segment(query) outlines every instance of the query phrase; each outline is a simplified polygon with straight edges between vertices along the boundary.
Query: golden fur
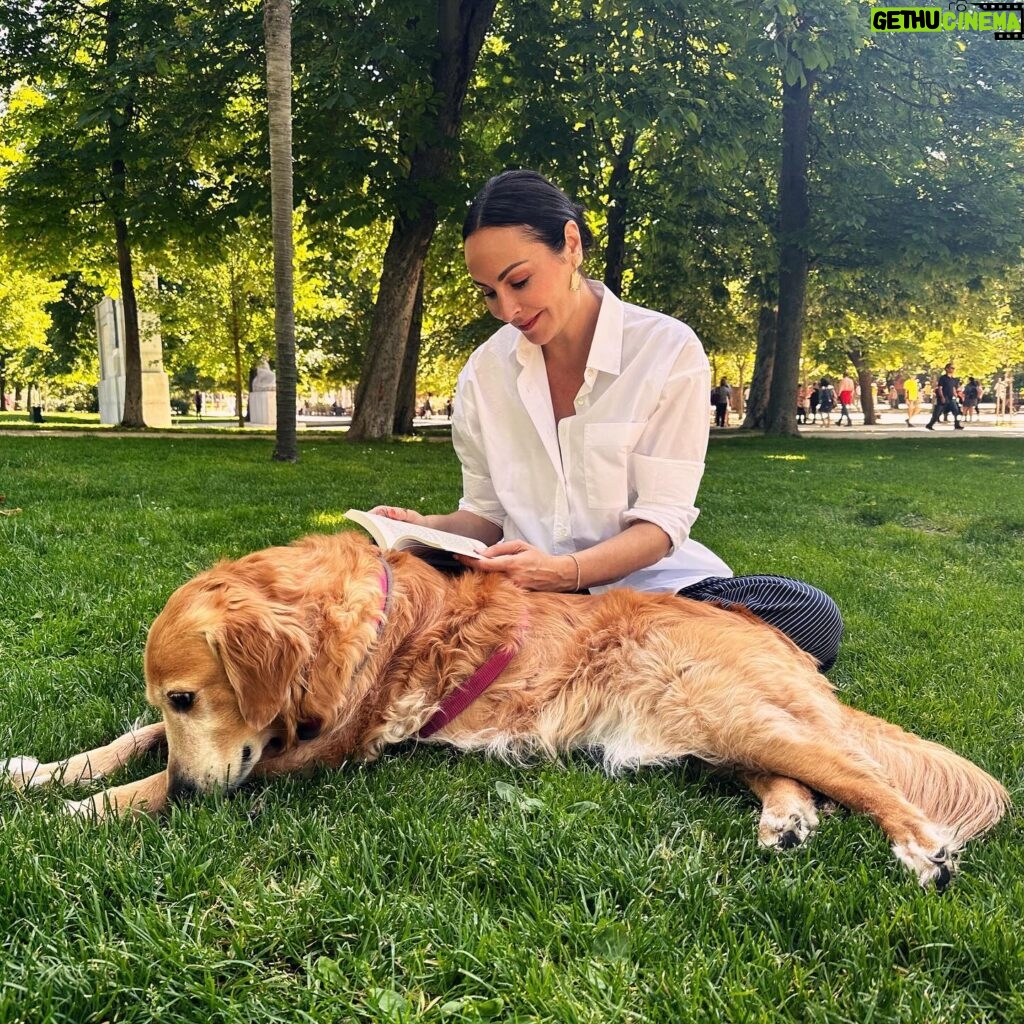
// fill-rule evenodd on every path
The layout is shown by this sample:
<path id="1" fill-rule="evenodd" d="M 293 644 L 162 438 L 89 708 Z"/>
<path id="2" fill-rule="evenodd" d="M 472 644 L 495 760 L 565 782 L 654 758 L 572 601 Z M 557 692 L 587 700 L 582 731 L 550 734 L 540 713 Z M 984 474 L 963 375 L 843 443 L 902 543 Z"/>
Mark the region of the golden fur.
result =
<path id="1" fill-rule="evenodd" d="M 51 765 L 13 758 L 5 770 L 21 785 L 100 778 L 140 751 L 167 741 L 167 770 L 68 805 L 75 813 L 159 812 L 170 796 L 239 785 L 249 777 L 289 773 L 315 763 L 336 766 L 351 758 L 372 760 L 385 746 L 414 737 L 450 691 L 502 645 L 519 645 L 512 662 L 485 693 L 430 740 L 511 759 L 554 757 L 577 748 L 600 751 L 608 771 L 693 757 L 740 773 L 764 804 L 758 837 L 767 846 L 787 847 L 803 840 L 818 825 L 814 793 L 872 817 L 889 836 L 896 856 L 924 883 L 946 884 L 962 843 L 996 824 L 1009 806 L 1005 788 L 979 768 L 949 750 L 840 703 L 812 660 L 784 636 L 749 614 L 669 596 L 616 590 L 595 597 L 523 592 L 496 573 L 446 577 L 407 553 L 381 554 L 359 535 L 346 533 L 305 539 L 217 565 L 176 590 L 151 627 L 145 653 L 147 696 L 164 721 L 133 730 L 106 746 Z M 394 576 L 386 618 L 382 615 L 382 556 Z"/>

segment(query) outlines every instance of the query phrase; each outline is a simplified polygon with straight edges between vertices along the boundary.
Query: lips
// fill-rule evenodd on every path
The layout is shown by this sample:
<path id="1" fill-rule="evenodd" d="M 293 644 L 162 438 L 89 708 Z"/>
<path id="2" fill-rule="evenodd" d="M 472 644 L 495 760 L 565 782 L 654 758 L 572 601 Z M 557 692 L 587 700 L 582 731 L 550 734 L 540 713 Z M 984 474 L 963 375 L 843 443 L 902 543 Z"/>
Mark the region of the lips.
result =
<path id="1" fill-rule="evenodd" d="M 532 329 L 536 324 L 541 314 L 537 313 L 531 320 L 520 323 L 514 325 L 520 332 L 525 333 Z"/>

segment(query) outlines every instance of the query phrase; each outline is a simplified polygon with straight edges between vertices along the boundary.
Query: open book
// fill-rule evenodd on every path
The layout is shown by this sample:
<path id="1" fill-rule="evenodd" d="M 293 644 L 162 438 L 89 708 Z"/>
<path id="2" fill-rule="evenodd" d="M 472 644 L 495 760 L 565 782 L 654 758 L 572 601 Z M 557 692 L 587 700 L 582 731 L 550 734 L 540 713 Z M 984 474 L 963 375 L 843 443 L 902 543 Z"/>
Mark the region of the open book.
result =
<path id="1" fill-rule="evenodd" d="M 476 558 L 487 546 L 481 541 L 456 534 L 396 520 L 365 511 L 349 509 L 344 516 L 367 531 L 382 550 L 404 550 L 428 547 Z"/>

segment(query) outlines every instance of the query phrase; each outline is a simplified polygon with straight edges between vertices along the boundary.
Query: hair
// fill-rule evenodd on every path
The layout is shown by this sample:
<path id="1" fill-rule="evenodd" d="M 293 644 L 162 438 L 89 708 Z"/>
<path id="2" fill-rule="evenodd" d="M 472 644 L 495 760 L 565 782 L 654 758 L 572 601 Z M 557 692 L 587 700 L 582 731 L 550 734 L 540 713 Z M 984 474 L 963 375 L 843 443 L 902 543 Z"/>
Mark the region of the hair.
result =
<path id="1" fill-rule="evenodd" d="M 470 204 L 463 226 L 462 235 L 464 241 L 481 228 L 513 226 L 521 227 L 554 252 L 559 254 L 565 247 L 565 224 L 572 220 L 579 229 L 584 255 L 592 246 L 595 239 L 584 218 L 584 210 L 538 172 L 522 169 L 506 171 L 489 179 Z"/>

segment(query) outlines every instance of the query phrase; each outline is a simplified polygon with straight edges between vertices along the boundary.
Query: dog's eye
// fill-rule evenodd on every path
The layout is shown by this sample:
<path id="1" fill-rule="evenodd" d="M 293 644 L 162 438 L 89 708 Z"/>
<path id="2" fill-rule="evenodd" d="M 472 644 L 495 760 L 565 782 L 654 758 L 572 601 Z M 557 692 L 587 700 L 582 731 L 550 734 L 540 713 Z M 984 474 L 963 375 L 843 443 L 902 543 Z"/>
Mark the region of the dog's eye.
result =
<path id="1" fill-rule="evenodd" d="M 184 691 L 168 692 L 167 698 L 172 708 L 177 711 L 184 712 L 190 710 L 194 703 L 195 695 L 193 692 Z"/>

